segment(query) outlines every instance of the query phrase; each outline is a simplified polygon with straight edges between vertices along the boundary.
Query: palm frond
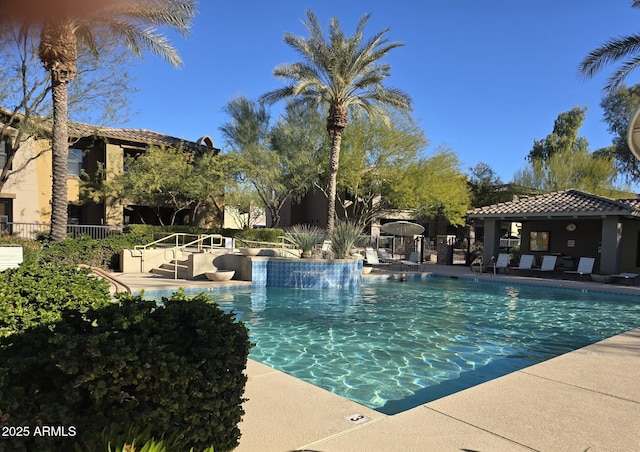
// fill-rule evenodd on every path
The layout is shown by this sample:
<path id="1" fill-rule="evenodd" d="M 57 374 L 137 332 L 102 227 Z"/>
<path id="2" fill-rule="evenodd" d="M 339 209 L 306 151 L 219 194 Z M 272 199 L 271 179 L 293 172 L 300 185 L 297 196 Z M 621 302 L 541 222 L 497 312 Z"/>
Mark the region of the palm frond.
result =
<path id="1" fill-rule="evenodd" d="M 640 66 L 640 55 L 639 55 L 625 61 L 612 75 L 612 76 L 608 78 L 604 89 L 611 92 L 617 90 L 622 84 L 627 75 L 634 70 Z"/>
<path id="2" fill-rule="evenodd" d="M 104 24 L 104 27 L 113 38 L 117 40 L 122 40 L 129 50 L 138 57 L 142 57 L 145 50 L 161 57 L 175 67 L 181 66 L 182 61 L 176 48 L 172 46 L 167 37 L 158 31 L 153 27 L 148 27 L 144 28 L 137 24 L 132 23 L 128 21 L 116 21 L 114 20 Z"/>
<path id="3" fill-rule="evenodd" d="M 604 67 L 625 57 L 640 51 L 640 35 L 637 34 L 628 36 L 610 39 L 601 46 L 590 52 L 584 60 L 579 64 L 579 73 L 585 77 L 591 77 Z"/>
<path id="4" fill-rule="evenodd" d="M 196 4 L 195 0 L 139 0 L 131 2 L 125 2 L 115 3 L 110 7 L 96 16 L 96 19 L 109 20 L 109 18 L 116 18 L 119 20 L 126 20 L 134 22 L 143 23 L 150 26 L 167 26 L 172 28 L 183 35 L 188 34 L 191 22 L 196 13 Z"/>

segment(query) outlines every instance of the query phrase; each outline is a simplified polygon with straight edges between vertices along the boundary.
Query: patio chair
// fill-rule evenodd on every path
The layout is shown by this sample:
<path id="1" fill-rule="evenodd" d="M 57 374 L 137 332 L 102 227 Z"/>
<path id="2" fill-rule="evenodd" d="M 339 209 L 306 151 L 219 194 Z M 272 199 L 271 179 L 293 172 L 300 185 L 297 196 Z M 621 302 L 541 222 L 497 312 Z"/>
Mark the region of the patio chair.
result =
<path id="1" fill-rule="evenodd" d="M 382 263 L 392 263 L 397 262 L 400 260 L 394 258 L 388 254 L 387 250 L 383 248 L 379 248 L 381 249 L 378 249 L 378 254 L 379 258 Z"/>
<path id="2" fill-rule="evenodd" d="M 514 267 L 513 269 L 517 272 L 527 272 L 531 270 L 533 266 L 535 259 L 534 255 L 521 255 L 518 267 Z"/>
<path id="3" fill-rule="evenodd" d="M 557 260 L 557 256 L 553 255 L 544 255 L 543 258 L 542 263 L 540 268 L 535 268 L 529 269 L 533 272 L 540 273 L 540 274 L 545 273 L 553 273 L 555 270 Z"/>
<path id="4" fill-rule="evenodd" d="M 419 262 L 420 258 L 420 256 L 419 252 L 415 251 L 413 252 L 412 252 L 408 260 L 402 260 L 398 261 L 402 264 L 404 270 L 405 268 L 408 269 L 412 268 L 415 269 L 420 269 L 422 264 Z"/>
<path id="5" fill-rule="evenodd" d="M 618 282 L 618 280 L 624 280 L 626 285 L 631 285 L 631 284 L 635 285 L 637 279 L 640 275 L 635 273 L 632 273 L 624 272 L 619 274 L 611 275 L 614 281 L 614 282 Z"/>
<path id="6" fill-rule="evenodd" d="M 368 265 L 373 266 L 382 266 L 389 265 L 389 263 L 387 262 L 380 262 L 378 255 L 373 248 L 369 247 L 365 247 L 365 259 Z"/>
<path id="7" fill-rule="evenodd" d="M 595 258 L 589 257 L 581 257 L 578 266 L 577 270 L 573 271 L 563 271 L 563 278 L 566 276 L 577 276 L 580 280 L 585 276 L 590 276 L 593 271 L 593 267 L 595 262 Z"/>
<path id="8" fill-rule="evenodd" d="M 506 253 L 500 253 L 495 261 L 488 266 L 489 270 L 493 270 L 495 272 L 499 271 L 499 269 L 504 269 L 502 270 L 506 272 L 507 266 L 508 268 L 509 259 L 509 255 Z"/>

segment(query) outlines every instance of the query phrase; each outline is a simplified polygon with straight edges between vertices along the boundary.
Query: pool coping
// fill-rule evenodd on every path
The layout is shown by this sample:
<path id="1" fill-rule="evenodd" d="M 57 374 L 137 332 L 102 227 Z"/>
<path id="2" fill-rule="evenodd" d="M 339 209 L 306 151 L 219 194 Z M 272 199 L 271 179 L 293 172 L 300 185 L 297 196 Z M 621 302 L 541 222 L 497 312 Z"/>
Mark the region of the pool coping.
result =
<path id="1" fill-rule="evenodd" d="M 395 415 L 387 416 L 252 360 L 248 361 L 245 414 L 240 425 L 242 435 L 237 451 L 357 451 L 540 450 L 640 450 L 640 383 L 640 328 L 638 328 Z M 433 265 L 427 273 L 475 280 L 485 279 L 497 282 L 564 287 L 574 289 L 640 295 L 640 288 L 635 286 L 614 286 L 584 281 L 544 280 L 525 276 L 474 274 L 468 268 Z M 170 284 L 156 280 L 151 281 L 140 274 L 138 282 L 150 290 L 170 290 Z M 211 288 L 210 282 L 183 282 L 178 285 L 187 288 Z M 250 283 L 217 285 L 213 288 L 251 287 Z M 389 274 L 373 273 L 366 279 L 389 278 Z M 394 272 L 417 278 L 413 272 Z M 128 284 L 136 279 L 123 275 Z"/>

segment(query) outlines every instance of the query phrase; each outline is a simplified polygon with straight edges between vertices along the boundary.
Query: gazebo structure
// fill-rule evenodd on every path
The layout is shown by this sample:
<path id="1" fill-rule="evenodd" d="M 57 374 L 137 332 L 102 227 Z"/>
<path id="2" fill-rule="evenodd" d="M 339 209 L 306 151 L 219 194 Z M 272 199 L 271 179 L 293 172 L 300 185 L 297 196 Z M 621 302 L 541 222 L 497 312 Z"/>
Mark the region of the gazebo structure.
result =
<path id="1" fill-rule="evenodd" d="M 640 273 L 640 199 L 613 199 L 572 189 L 563 191 L 533 196 L 523 197 L 516 200 L 477 208 L 468 212 L 468 218 L 484 222 L 484 244 L 483 259 L 486 264 L 500 252 L 501 226 L 503 222 L 518 222 L 522 224 L 520 250 L 521 254 L 533 254 L 540 263 L 543 255 L 558 255 L 560 266 L 568 270 L 576 266 L 580 257 L 595 257 L 594 272 L 613 274 L 624 272 Z"/>

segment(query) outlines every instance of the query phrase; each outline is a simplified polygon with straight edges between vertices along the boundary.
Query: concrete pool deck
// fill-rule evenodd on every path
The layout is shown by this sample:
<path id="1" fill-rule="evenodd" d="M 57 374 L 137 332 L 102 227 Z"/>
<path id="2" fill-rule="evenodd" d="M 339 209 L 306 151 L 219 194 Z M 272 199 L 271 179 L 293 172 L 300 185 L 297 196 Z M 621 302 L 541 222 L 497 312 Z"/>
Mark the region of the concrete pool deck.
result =
<path id="1" fill-rule="evenodd" d="M 237 451 L 321 451 L 325 452 L 416 451 L 625 451 L 640 450 L 640 328 L 638 328 L 555 358 L 392 416 L 385 415 L 251 360 L 247 363 L 246 412 L 240 427 L 242 435 Z M 640 287 L 510 276 L 472 273 L 467 267 L 433 265 L 426 266 L 427 271 L 442 275 L 499 280 L 637 294 L 640 301 Z M 118 278 L 134 289 L 159 290 L 230 285 L 205 281 L 175 281 L 141 275 L 118 274 Z M 231 285 L 247 285 L 241 282 L 230 281 Z"/>

